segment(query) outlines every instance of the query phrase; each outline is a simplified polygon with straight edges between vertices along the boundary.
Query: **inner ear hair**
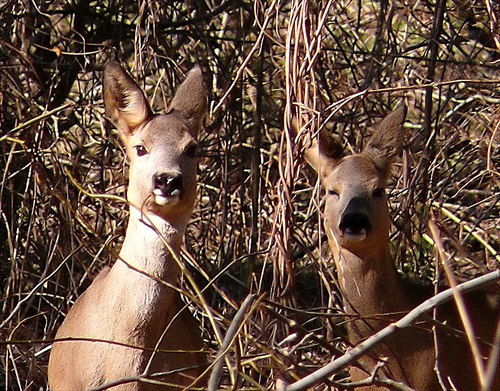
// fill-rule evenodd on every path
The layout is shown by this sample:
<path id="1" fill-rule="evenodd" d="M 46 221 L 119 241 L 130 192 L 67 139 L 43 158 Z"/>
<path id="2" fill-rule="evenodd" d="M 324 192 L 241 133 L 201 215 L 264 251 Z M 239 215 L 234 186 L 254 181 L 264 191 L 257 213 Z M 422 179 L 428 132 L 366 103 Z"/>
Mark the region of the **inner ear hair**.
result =
<path id="1" fill-rule="evenodd" d="M 152 115 L 152 111 L 141 89 L 122 67 L 116 62 L 112 61 L 107 64 L 104 70 L 103 85 L 104 104 L 107 114 L 120 132 L 122 136 L 129 136 L 142 123 L 146 121 L 146 119 Z"/>

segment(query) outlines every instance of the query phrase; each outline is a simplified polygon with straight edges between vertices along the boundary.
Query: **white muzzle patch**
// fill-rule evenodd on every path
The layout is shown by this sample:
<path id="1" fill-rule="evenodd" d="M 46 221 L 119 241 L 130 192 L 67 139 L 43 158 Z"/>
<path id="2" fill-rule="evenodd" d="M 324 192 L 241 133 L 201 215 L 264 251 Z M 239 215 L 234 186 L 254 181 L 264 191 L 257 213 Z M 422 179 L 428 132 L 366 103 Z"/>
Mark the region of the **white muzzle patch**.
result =
<path id="1" fill-rule="evenodd" d="M 353 231 L 349 229 L 347 229 L 341 233 L 344 240 L 351 242 L 360 242 L 366 239 L 368 233 L 366 229 L 362 229 L 358 231 Z"/>
<path id="2" fill-rule="evenodd" d="M 154 198 L 155 203 L 160 206 L 173 205 L 177 204 L 178 203 L 181 191 L 179 190 L 174 190 L 171 195 L 172 196 L 165 196 L 161 190 L 156 188 L 153 192 Z"/>

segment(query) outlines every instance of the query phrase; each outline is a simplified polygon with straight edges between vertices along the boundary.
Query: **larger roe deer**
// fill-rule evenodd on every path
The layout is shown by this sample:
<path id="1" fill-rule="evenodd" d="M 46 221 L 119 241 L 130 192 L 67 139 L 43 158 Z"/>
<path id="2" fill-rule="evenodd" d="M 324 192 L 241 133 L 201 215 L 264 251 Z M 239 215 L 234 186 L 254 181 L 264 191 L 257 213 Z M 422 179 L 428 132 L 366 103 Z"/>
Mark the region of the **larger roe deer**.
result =
<path id="1" fill-rule="evenodd" d="M 385 118 L 374 132 L 365 150 L 361 153 L 345 156 L 342 145 L 326 132 L 320 132 L 319 141 L 306 151 L 306 159 L 319 174 L 326 193 L 326 201 L 323 215 L 325 228 L 338 273 L 338 277 L 345 304 L 345 312 L 354 317 L 348 324 L 348 337 L 351 344 L 356 344 L 398 319 L 432 295 L 432 291 L 408 283 L 398 273 L 390 253 L 389 244 L 390 218 L 386 190 L 387 183 L 393 161 L 401 152 L 403 145 L 403 133 L 402 126 L 406 116 L 406 106 L 401 106 Z M 413 328 L 403 330 L 372 351 L 372 356 L 365 359 L 363 365 L 373 371 L 379 358 L 387 361 L 378 374 L 410 386 L 419 391 L 429 390 L 454 389 L 464 391 L 481 390 L 474 367 L 473 358 L 454 304 L 450 303 L 438 307 L 436 318 L 447 325 L 434 323 L 429 319 Z M 489 357 L 493 336 L 499 320 L 499 305 L 485 292 L 476 292 L 465 297 L 468 311 L 472 319 L 483 357 Z M 351 380 L 357 382 L 367 378 L 370 374 L 356 367 L 351 369 Z M 500 375 L 493 382 L 492 390 L 500 390 Z M 371 385 L 369 389 L 384 389 L 383 384 Z M 436 325 L 436 342 L 431 330 Z"/>
<path id="2" fill-rule="evenodd" d="M 165 115 L 154 115 L 141 89 L 117 63 L 111 62 L 105 67 L 103 92 L 106 112 L 116 126 L 123 142 L 130 162 L 129 186 L 127 196 L 130 206 L 130 215 L 124 242 L 118 258 L 112 268 L 103 270 L 84 293 L 77 299 L 55 337 L 62 340 L 53 344 L 48 367 L 49 384 L 52 391 L 85 390 L 112 382 L 123 384 L 111 389 L 130 390 L 160 390 L 153 382 L 171 383 L 173 390 L 193 385 L 203 386 L 203 380 L 198 379 L 206 362 L 199 326 L 183 303 L 176 288 L 181 271 L 177 262 L 184 232 L 195 202 L 197 161 L 196 157 L 197 137 L 207 110 L 207 99 L 201 71 L 198 67 L 193 68 L 179 87 Z"/>

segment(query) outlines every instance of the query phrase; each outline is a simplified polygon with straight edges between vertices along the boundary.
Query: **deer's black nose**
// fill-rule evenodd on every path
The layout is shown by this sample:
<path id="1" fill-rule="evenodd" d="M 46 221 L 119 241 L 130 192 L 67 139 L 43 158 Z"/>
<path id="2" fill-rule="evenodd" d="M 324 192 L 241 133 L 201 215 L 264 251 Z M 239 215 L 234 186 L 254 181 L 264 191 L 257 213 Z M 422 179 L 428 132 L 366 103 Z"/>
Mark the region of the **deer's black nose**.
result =
<path id="1" fill-rule="evenodd" d="M 162 196 L 167 197 L 179 196 L 181 194 L 183 186 L 183 180 L 181 175 L 179 174 L 174 175 L 166 173 L 159 173 L 154 176 L 153 182 L 155 192 L 160 192 Z"/>
<path id="2" fill-rule="evenodd" d="M 348 205 L 341 218 L 339 226 L 340 230 L 347 233 L 354 234 L 358 234 L 364 231 L 369 232 L 372 228 L 372 224 L 369 217 L 368 203 L 366 199 L 362 198 L 354 198 L 349 201 Z"/>
<path id="3" fill-rule="evenodd" d="M 355 234 L 359 233 L 363 231 L 370 231 L 372 227 L 370 220 L 366 214 L 362 213 L 348 213 L 343 216 L 339 225 L 341 231 L 350 233 Z"/>

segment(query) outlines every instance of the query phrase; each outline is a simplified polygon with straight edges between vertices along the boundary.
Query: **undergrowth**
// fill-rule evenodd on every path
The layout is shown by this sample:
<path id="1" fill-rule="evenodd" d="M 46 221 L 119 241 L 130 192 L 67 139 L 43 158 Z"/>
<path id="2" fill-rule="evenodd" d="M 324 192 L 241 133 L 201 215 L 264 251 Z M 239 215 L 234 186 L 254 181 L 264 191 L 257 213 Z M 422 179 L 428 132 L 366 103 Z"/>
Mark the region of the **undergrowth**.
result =
<path id="1" fill-rule="evenodd" d="M 340 137 L 350 150 L 360 150 L 371 126 L 404 99 L 409 108 L 404 156 L 397 162 L 391 182 L 390 203 L 393 220 L 392 247 L 400 270 L 412 278 L 429 284 L 436 279 L 433 238 L 428 229 L 429 219 L 436 221 L 456 276 L 462 281 L 498 268 L 499 227 L 500 100 L 496 17 L 500 14 L 497 4 L 489 0 L 474 0 L 469 8 L 458 2 L 364 1 L 162 1 L 77 1 L 6 0 L 0 4 L 0 175 L 0 306 L 0 389 L 45 390 L 50 341 L 71 305 L 104 266 L 111 265 L 123 238 L 127 215 L 125 196 L 127 166 L 120 143 L 103 110 L 101 72 L 106 61 L 116 59 L 126 66 L 154 103 L 155 110 L 162 110 L 180 80 L 195 62 L 203 67 L 210 98 L 210 115 L 201 137 L 198 201 L 186 235 L 184 258 L 197 286 L 184 282 L 186 292 L 201 289 L 210 309 L 195 301 L 191 306 L 202 327 L 207 347 L 215 357 L 223 336 L 243 300 L 251 293 L 256 294 L 231 348 L 220 385 L 224 389 L 269 389 L 280 379 L 291 382 L 324 365 L 344 350 L 340 297 L 320 218 L 321 196 L 316 176 L 303 162 L 304 149 L 322 126 Z M 317 388 L 324 389 L 343 379 L 342 372 Z M 292 116 L 303 129 L 297 136 L 291 129 Z"/>

